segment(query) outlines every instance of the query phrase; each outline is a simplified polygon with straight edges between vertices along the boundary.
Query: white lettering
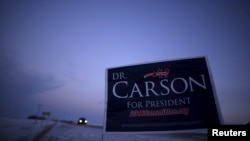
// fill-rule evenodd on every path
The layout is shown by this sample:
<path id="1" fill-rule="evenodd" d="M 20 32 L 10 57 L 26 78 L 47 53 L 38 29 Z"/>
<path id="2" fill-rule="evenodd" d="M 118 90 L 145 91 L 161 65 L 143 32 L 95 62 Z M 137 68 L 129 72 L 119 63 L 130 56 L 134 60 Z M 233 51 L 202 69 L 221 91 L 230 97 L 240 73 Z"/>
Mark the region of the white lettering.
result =
<path id="1" fill-rule="evenodd" d="M 126 79 L 127 77 L 126 78 L 124 72 L 119 72 L 121 73 L 114 73 L 112 74 L 113 78 L 112 76 L 113 80 L 123 79 Z"/>
<path id="2" fill-rule="evenodd" d="M 228 131 L 220 131 L 217 129 L 212 129 L 212 136 L 246 136 L 246 131 L 234 131 L 231 129 Z"/>
<path id="3" fill-rule="evenodd" d="M 154 82 L 150 81 L 146 82 L 145 81 L 146 87 L 146 97 L 150 96 L 149 95 L 149 91 L 150 91 L 157 96 L 158 96 L 160 95 L 156 93 L 153 88 L 154 88 L 155 85 Z M 151 86 L 149 89 L 149 84 L 151 84 Z"/>
<path id="4" fill-rule="evenodd" d="M 167 84 L 168 80 L 167 79 L 163 79 L 160 83 L 161 86 L 167 90 L 167 92 L 165 93 L 161 92 L 161 95 L 168 95 L 170 93 L 170 89 L 165 85 L 164 84 L 165 81 Z"/>
<path id="5" fill-rule="evenodd" d="M 128 85 L 128 82 L 126 81 L 120 81 L 116 83 L 115 83 L 113 87 L 113 95 L 118 98 L 126 98 L 129 96 L 127 95 L 123 96 L 119 96 L 116 92 L 116 88 L 118 84 L 123 83 L 127 85 Z"/>
<path id="6" fill-rule="evenodd" d="M 204 89 L 206 89 L 206 85 L 204 77 L 204 73 L 203 75 L 201 75 L 203 82 L 203 84 L 200 83 L 195 80 L 191 77 L 189 77 L 189 81 L 190 89 L 191 92 L 194 91 L 193 87 L 192 82 L 201 87 Z"/>
<path id="7" fill-rule="evenodd" d="M 219 136 L 218 133 L 218 129 L 212 129 L 212 136 Z"/>
<path id="8" fill-rule="evenodd" d="M 204 74 L 200 76 L 203 82 L 200 82 L 189 76 L 187 80 L 184 78 L 179 77 L 169 81 L 168 79 L 163 79 L 157 82 L 151 81 L 145 81 L 144 83 L 144 87 L 142 86 L 143 84 L 139 85 L 135 83 L 131 85 L 128 81 L 119 81 L 114 84 L 113 87 L 112 92 L 113 90 L 113 95 L 117 98 L 133 98 L 136 94 L 140 97 L 149 97 L 153 95 L 154 96 L 166 96 L 170 94 L 170 93 L 175 94 L 183 94 L 188 91 L 189 92 L 193 92 L 197 90 L 199 88 L 206 89 L 206 85 L 205 81 Z M 118 79 L 118 77 L 116 73 L 114 73 L 113 79 Z M 125 76 L 121 73 L 120 75 L 119 73 L 119 78 L 125 78 Z M 157 90 L 156 92 L 156 85 L 158 85 Z M 195 83 L 196 87 L 193 87 Z M 132 90 L 128 89 L 132 87 Z"/>
<path id="9" fill-rule="evenodd" d="M 127 108 L 134 108 L 132 109 L 137 108 L 143 108 L 142 103 L 143 102 L 137 101 L 139 102 L 134 102 L 128 101 L 127 104 Z"/>
<path id="10" fill-rule="evenodd" d="M 171 88 L 173 92 L 177 94 L 181 94 L 185 92 L 188 88 L 188 84 L 184 78 L 175 78 L 171 83 Z M 184 90 L 183 90 L 179 92 L 178 92 L 174 86 L 175 86 L 174 83 L 176 80 L 182 80 L 184 83 Z"/>
<path id="11" fill-rule="evenodd" d="M 143 97 L 143 95 L 142 95 L 140 90 L 137 84 L 135 83 L 131 93 L 130 98 L 133 98 L 134 93 L 138 93 L 140 97 Z"/>

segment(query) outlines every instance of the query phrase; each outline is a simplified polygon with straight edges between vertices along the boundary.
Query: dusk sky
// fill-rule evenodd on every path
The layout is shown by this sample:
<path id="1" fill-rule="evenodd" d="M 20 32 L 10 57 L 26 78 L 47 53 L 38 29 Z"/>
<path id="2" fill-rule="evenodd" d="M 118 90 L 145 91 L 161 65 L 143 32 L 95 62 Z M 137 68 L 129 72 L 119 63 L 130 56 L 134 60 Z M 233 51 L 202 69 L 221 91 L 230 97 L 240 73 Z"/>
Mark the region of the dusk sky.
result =
<path id="1" fill-rule="evenodd" d="M 140 0 L 104 0 L 100 1 L 94 0 L 1 0 L 0 7 L 0 116 L 25 117 L 37 113 L 39 104 L 41 104 L 40 112 L 45 111 L 51 112 L 51 118 L 55 118 L 75 121 L 80 117 L 86 117 L 90 124 L 103 124 L 105 108 L 105 97 L 106 69 L 123 66 L 204 56 L 208 59 L 217 96 L 223 119 L 226 124 L 241 124 L 250 119 L 250 64 L 250 3 L 246 0 Z"/>

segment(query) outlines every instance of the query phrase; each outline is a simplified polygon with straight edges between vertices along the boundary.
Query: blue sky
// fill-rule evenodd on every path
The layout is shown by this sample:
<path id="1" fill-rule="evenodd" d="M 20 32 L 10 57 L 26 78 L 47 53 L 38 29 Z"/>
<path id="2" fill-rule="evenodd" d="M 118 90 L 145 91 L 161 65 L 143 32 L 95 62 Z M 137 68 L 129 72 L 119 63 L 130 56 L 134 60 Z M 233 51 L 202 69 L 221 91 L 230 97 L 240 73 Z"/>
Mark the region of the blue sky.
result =
<path id="1" fill-rule="evenodd" d="M 107 68 L 152 62 L 163 61 L 200 56 L 206 56 L 208 59 L 224 122 L 229 123 L 240 124 L 250 119 L 249 104 L 250 96 L 249 75 L 250 69 L 249 65 L 250 41 L 250 5 L 248 1 L 238 0 L 212 0 L 207 1 L 193 0 L 117 0 L 98 1 L 94 0 L 56 0 L 36 1 L 2 0 L 0 4 L 0 108 L 0 114 L 6 116 L 24 117 L 37 113 L 38 105 L 42 105 L 40 111 L 48 111 L 52 113 L 51 118 L 56 118 L 70 120 L 76 120 L 81 116 L 85 116 L 92 124 L 103 124 L 105 101 L 105 72 Z"/>

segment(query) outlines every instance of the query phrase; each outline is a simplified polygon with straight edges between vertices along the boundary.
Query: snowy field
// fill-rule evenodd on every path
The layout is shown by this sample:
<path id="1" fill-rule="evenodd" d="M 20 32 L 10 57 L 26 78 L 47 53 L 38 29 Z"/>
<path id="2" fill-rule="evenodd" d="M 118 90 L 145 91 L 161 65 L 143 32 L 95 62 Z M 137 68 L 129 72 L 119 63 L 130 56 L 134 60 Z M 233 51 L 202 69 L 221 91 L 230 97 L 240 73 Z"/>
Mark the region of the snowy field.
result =
<path id="1" fill-rule="evenodd" d="M 24 119 L 12 118 L 6 118 L 0 117 L 0 141 L 129 141 L 157 141 L 207 141 L 207 134 L 206 130 L 200 130 L 191 132 L 179 133 L 175 133 L 157 134 L 159 135 L 153 134 L 103 134 L 103 130 L 101 126 L 93 126 L 89 125 L 85 126 L 81 126 L 74 124 L 69 124 L 55 121 L 39 120 Z"/>

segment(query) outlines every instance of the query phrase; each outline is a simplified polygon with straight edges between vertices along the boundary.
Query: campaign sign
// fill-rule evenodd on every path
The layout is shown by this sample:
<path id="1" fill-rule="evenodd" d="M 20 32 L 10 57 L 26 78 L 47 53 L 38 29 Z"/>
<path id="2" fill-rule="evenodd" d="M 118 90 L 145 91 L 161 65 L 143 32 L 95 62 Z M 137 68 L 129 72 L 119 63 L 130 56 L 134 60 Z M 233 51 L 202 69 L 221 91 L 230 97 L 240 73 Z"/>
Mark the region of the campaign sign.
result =
<path id="1" fill-rule="evenodd" d="M 216 125 L 220 124 L 220 117 L 212 83 L 210 77 L 207 61 L 206 57 L 199 57 L 195 58 L 190 58 L 186 59 L 152 63 L 112 68 L 106 70 L 107 77 L 106 92 L 106 115 L 105 132 L 132 132 L 137 131 L 141 132 L 150 131 L 157 131 L 180 130 L 206 128 L 210 125 Z"/>

